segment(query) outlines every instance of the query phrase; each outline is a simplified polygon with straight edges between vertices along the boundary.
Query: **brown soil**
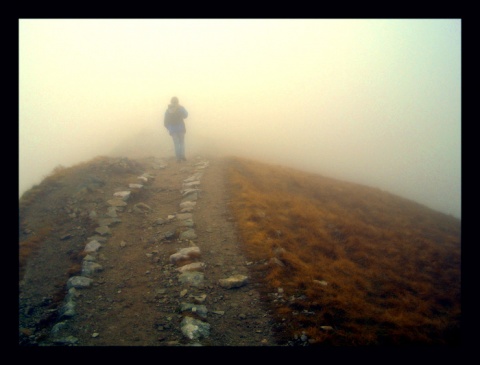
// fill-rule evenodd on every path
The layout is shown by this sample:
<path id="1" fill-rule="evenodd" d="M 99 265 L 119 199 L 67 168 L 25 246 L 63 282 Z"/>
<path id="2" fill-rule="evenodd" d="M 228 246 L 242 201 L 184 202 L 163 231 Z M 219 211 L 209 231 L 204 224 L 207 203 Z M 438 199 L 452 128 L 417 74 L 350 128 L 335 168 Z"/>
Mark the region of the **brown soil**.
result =
<path id="1" fill-rule="evenodd" d="M 77 290 L 76 315 L 64 321 L 66 326 L 61 333 L 64 337 L 72 336 L 78 339 L 77 346 L 179 346 L 192 345 L 215 346 L 276 346 L 272 331 L 273 324 L 269 312 L 261 301 L 257 284 L 253 282 L 237 289 L 223 289 L 217 281 L 235 274 L 249 275 L 249 267 L 236 235 L 235 224 L 229 213 L 224 175 L 226 160 L 198 157 L 178 165 L 174 159 L 159 159 L 151 157 L 137 160 L 103 158 L 72 168 L 48 182 L 42 194 L 20 210 L 20 243 L 48 228 L 40 249 L 28 261 L 19 288 L 19 344 L 23 346 L 45 346 L 58 345 L 50 329 L 61 320 L 58 314 L 63 302 L 68 278 L 79 273 L 83 249 L 99 224 L 88 216 L 93 209 L 100 216 L 107 212 L 108 202 L 116 191 L 128 190 L 129 183 L 139 183 L 138 176 L 146 172 L 154 177 L 137 193 L 131 195 L 123 212 L 117 213 L 122 222 L 110 226 L 111 234 L 98 252 L 98 261 L 104 270 L 93 275 L 93 284 L 88 288 Z M 197 203 L 192 212 L 197 238 L 191 242 L 178 240 L 178 233 L 183 229 L 177 220 L 167 221 L 168 216 L 180 212 L 182 181 L 198 171 L 203 171 Z M 207 264 L 204 270 L 205 284 L 204 288 L 188 287 L 178 281 L 179 274 L 169 260 L 171 253 L 193 244 L 201 248 L 201 256 L 198 260 Z M 203 303 L 209 311 L 204 321 L 210 324 L 210 336 L 193 342 L 182 334 L 180 324 L 185 315 L 196 317 L 194 313 L 180 312 L 180 303 L 190 301 L 203 294 L 207 295 Z M 146 203 L 152 210 L 143 213 L 132 210 L 136 203 Z M 205 170 L 197 170 L 195 164 L 207 160 L 211 163 Z M 163 238 L 166 232 L 176 232 L 176 237 L 170 240 Z M 158 217 L 166 220 L 163 225 L 154 225 Z M 165 168 L 158 168 L 161 161 L 167 164 Z"/>

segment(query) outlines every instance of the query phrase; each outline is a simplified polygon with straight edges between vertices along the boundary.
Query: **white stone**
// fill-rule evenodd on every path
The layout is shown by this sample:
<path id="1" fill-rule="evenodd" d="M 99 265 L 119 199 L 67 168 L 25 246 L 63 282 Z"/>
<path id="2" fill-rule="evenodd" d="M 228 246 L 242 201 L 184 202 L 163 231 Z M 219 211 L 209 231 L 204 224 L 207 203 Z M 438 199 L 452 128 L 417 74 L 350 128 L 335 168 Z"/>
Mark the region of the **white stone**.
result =
<path id="1" fill-rule="evenodd" d="M 119 191 L 121 192 L 116 192 L 112 195 L 117 198 L 121 198 L 123 201 L 127 201 L 131 194 L 131 191 Z"/>
<path id="2" fill-rule="evenodd" d="M 69 289 L 73 287 L 76 288 L 84 288 L 89 287 L 92 281 L 92 279 L 86 277 L 80 276 L 72 276 L 67 282 L 67 288 Z"/>
<path id="3" fill-rule="evenodd" d="M 195 206 L 196 204 L 196 202 L 192 201 L 185 201 L 180 203 L 180 208 L 191 208 Z"/>
<path id="4" fill-rule="evenodd" d="M 126 202 L 121 199 L 117 198 L 113 199 L 111 199 L 107 201 L 108 204 L 115 207 L 119 207 L 126 206 L 127 204 Z"/>
<path id="5" fill-rule="evenodd" d="M 225 279 L 220 279 L 219 282 L 220 286 L 227 289 L 236 288 L 246 285 L 248 281 L 248 277 L 243 275 L 238 274 Z"/>
<path id="6" fill-rule="evenodd" d="M 190 339 L 197 340 L 203 337 L 208 337 L 210 329 L 210 324 L 193 318 L 188 316 L 185 316 L 181 323 L 181 330 L 184 335 Z"/>
<path id="7" fill-rule="evenodd" d="M 206 266 L 205 263 L 201 262 L 193 262 L 195 263 L 191 263 L 178 268 L 176 270 L 180 272 L 193 271 L 197 271 L 204 270 L 205 266 Z"/>
<path id="8" fill-rule="evenodd" d="M 200 256 L 200 248 L 196 246 L 192 247 L 183 248 L 176 253 L 170 256 L 170 261 L 171 263 L 175 263 L 181 260 L 190 259 L 195 258 Z"/>
<path id="9" fill-rule="evenodd" d="M 85 246 L 84 252 L 96 252 L 101 246 L 101 245 L 98 241 L 94 240 L 90 242 Z"/>

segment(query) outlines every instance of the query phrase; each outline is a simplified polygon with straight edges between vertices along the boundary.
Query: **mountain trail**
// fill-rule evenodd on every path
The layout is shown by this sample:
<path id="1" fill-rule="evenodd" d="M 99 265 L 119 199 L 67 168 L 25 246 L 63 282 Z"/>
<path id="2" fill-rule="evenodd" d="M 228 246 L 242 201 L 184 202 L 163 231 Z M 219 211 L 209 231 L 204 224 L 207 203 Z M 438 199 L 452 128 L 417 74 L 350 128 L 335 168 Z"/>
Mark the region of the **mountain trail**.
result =
<path id="1" fill-rule="evenodd" d="M 66 177 L 53 188 L 48 199 L 32 204 L 21 216 L 20 237 L 24 239 L 38 231 L 49 221 L 48 215 L 55 215 L 63 223 L 55 225 L 39 251 L 27 264 L 19 289 L 19 344 L 31 346 L 276 346 L 271 316 L 260 298 L 256 283 L 249 281 L 249 264 L 241 250 L 232 217 L 229 212 L 225 175 L 227 160 L 197 157 L 183 163 L 151 157 L 137 160 L 117 159 L 98 162 L 76 176 Z M 71 276 L 65 275 L 76 253 L 82 253 L 81 272 Z"/>

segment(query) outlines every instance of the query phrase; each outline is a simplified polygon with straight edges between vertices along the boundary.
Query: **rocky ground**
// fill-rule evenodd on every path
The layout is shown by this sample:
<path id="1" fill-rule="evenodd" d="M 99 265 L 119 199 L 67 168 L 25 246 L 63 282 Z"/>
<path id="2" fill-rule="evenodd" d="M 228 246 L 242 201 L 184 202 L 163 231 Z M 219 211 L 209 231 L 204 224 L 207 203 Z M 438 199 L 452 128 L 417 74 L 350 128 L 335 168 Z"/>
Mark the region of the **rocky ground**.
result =
<path id="1" fill-rule="evenodd" d="M 39 251 L 29 262 L 19 288 L 19 346 L 278 346 L 273 335 L 274 324 L 265 305 L 261 300 L 256 283 L 247 280 L 242 286 L 231 288 L 220 285 L 221 280 L 237 275 L 249 277 L 250 263 L 243 254 L 236 235 L 234 220 L 229 213 L 224 173 L 226 160 L 198 156 L 182 163 L 169 158 L 120 159 L 100 159 L 60 178 L 50 185 L 45 197 L 37 199 L 20 212 L 20 242 L 46 228 L 50 230 Z M 195 272 L 204 274 L 199 283 L 182 282 L 180 268 L 189 263 L 197 263 Z M 173 263 L 171 256 L 186 247 L 198 247 L 200 255 L 189 260 Z M 67 284 L 72 276 L 89 276 L 92 283 L 86 287 L 76 286 L 69 293 Z M 121 193 L 131 191 L 125 206 L 112 208 L 113 200 L 123 199 Z M 85 246 L 95 240 L 102 246 L 86 255 Z M 182 193 L 187 188 L 197 189 L 190 201 Z M 85 275 L 85 260 L 93 260 L 92 271 Z M 185 180 L 197 176 L 198 184 L 186 185 Z M 130 184 L 143 184 L 142 188 L 132 188 Z M 197 332 L 199 325 L 206 325 L 203 332 Z M 193 322 L 189 325 L 184 322 L 186 317 Z M 180 204 L 186 200 L 196 204 Z"/>

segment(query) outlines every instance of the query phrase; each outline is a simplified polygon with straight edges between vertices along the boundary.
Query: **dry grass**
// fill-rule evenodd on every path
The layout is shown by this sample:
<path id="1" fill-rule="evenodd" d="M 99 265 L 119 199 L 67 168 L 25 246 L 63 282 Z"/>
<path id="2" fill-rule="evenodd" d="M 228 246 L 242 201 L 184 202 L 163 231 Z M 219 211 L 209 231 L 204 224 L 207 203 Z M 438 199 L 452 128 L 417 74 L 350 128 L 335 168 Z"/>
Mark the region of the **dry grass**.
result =
<path id="1" fill-rule="evenodd" d="M 50 225 L 46 225 L 39 230 L 36 234 L 32 235 L 25 240 L 19 243 L 19 280 L 23 279 L 25 268 L 25 266 L 28 260 L 41 246 L 45 238 L 50 235 L 51 227 Z"/>
<path id="2" fill-rule="evenodd" d="M 21 232 L 28 224 L 23 218 L 25 215 L 25 211 L 31 207 L 35 202 L 40 201 L 45 198 L 50 190 L 62 182 L 61 181 L 66 175 L 67 171 L 62 165 L 55 167 L 49 175 L 45 177 L 42 183 L 34 186 L 23 194 L 19 200 L 19 228 Z M 36 232 L 32 232 L 27 238 L 19 241 L 19 280 L 23 279 L 26 264 L 29 258 L 40 248 L 42 244 L 50 235 L 55 223 L 51 219 L 47 221 L 45 219 L 42 225 Z"/>
<path id="3" fill-rule="evenodd" d="M 29 224 L 25 220 L 26 212 L 35 204 L 44 204 L 48 199 L 50 193 L 63 184 L 64 180 L 70 176 L 72 171 L 77 170 L 102 161 L 103 157 L 98 157 L 90 162 L 79 164 L 74 167 L 66 168 L 60 165 L 54 168 L 43 180 L 40 184 L 34 186 L 23 194 L 19 200 L 19 237 L 19 280 L 23 279 L 26 263 L 44 243 L 51 235 L 52 229 L 65 219 L 65 215 L 47 215 L 38 221 L 41 222 L 37 229 L 27 235 L 20 234 Z M 72 265 L 68 272 L 70 276 L 76 274 L 82 269 L 76 259 L 71 257 Z"/>
<path id="4" fill-rule="evenodd" d="M 286 341 L 305 332 L 313 345 L 392 345 L 415 344 L 453 345 L 459 343 L 461 310 L 460 295 L 460 222 L 455 218 L 436 212 L 416 203 L 376 189 L 290 169 L 232 157 L 228 174 L 231 191 L 231 208 L 238 225 L 245 252 L 249 259 L 257 263 L 252 271 L 253 278 L 264 284 L 264 298 L 268 300 L 279 324 L 278 333 L 280 341 Z M 283 297 L 273 300 L 271 293 L 277 293 L 279 286 L 283 289 Z M 283 265 L 275 264 L 268 260 L 275 256 Z"/>

